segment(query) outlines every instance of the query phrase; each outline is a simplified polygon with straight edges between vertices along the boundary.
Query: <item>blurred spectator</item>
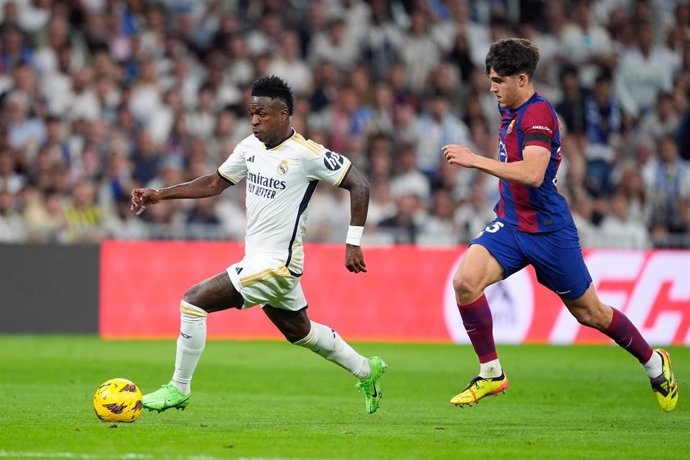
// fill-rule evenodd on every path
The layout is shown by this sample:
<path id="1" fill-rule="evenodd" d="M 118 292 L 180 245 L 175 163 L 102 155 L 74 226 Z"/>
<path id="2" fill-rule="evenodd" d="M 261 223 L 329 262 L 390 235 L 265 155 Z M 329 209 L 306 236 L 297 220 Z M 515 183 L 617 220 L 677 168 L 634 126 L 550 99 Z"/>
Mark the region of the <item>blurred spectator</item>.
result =
<path id="1" fill-rule="evenodd" d="M 615 75 L 615 85 L 616 95 L 625 114 L 636 121 L 654 107 L 659 92 L 672 92 L 672 76 L 676 67 L 671 53 L 663 46 L 654 44 L 654 37 L 650 23 L 642 23 L 637 26 L 635 46 L 625 50 L 621 56 Z"/>
<path id="2" fill-rule="evenodd" d="M 423 89 L 428 82 L 428 77 L 432 70 L 438 66 L 441 56 L 438 48 L 429 35 L 428 31 L 429 23 L 429 18 L 427 13 L 421 9 L 415 9 L 411 14 L 411 22 L 410 33 L 404 36 L 401 42 L 400 49 L 401 60 L 405 67 L 409 85 L 413 91 L 419 91 Z"/>
<path id="3" fill-rule="evenodd" d="M 434 193 L 428 217 L 421 223 L 416 243 L 420 245 L 435 246 L 453 246 L 461 243 L 461 235 L 460 227 L 455 220 L 456 203 L 450 191 L 446 189 L 440 188 Z"/>
<path id="4" fill-rule="evenodd" d="M 25 93 L 17 91 L 13 91 L 6 98 L 7 127 L 10 145 L 15 148 L 25 152 L 27 157 L 32 158 L 36 153 L 38 149 L 45 139 L 46 135 L 45 125 L 40 118 L 32 116 L 29 111 L 29 98 Z"/>
<path id="5" fill-rule="evenodd" d="M 150 235 L 145 223 L 142 219 L 137 218 L 130 210 L 131 200 L 129 193 L 123 193 L 118 195 L 115 201 L 115 212 L 113 217 L 105 222 L 103 226 L 104 237 L 120 240 L 146 240 Z"/>
<path id="6" fill-rule="evenodd" d="M 590 2 L 586 0 L 576 0 L 570 11 L 571 21 L 567 22 L 561 33 L 560 59 L 571 65 L 576 66 L 579 70 L 578 74 L 581 85 L 587 88 L 592 88 L 600 68 L 612 70 L 615 64 L 614 50 L 607 30 L 592 20 Z"/>
<path id="7" fill-rule="evenodd" d="M 134 165 L 134 179 L 141 184 L 146 184 L 156 176 L 162 159 L 159 147 L 149 132 L 143 129 L 138 135 L 137 143 L 131 158 Z"/>
<path id="8" fill-rule="evenodd" d="M 562 93 L 555 107 L 558 113 L 567 127 L 569 135 L 580 136 L 585 133 L 585 91 L 580 85 L 577 66 L 567 65 L 562 68 L 559 78 L 560 84 L 560 88 Z"/>
<path id="9" fill-rule="evenodd" d="M 22 188 L 25 182 L 25 176 L 17 172 L 17 162 L 13 151 L 7 148 L 0 150 L 0 189 L 7 192 L 12 195 L 16 195 Z"/>
<path id="10" fill-rule="evenodd" d="M 96 202 L 96 190 L 91 182 L 84 181 L 76 184 L 73 189 L 71 195 L 71 201 L 65 208 L 64 213 L 67 226 L 66 231 L 60 236 L 62 242 L 98 242 L 103 240 L 105 236 L 103 225 L 106 218 L 102 209 Z"/>
<path id="11" fill-rule="evenodd" d="M 381 79 L 386 77 L 391 67 L 399 58 L 399 52 L 404 35 L 392 20 L 389 9 L 389 2 L 382 0 L 373 0 L 370 2 L 371 14 L 371 21 L 370 25 L 366 30 L 360 42 L 361 48 L 361 59 L 364 63 L 372 72 L 375 78 Z"/>
<path id="12" fill-rule="evenodd" d="M 334 151 L 347 153 L 348 138 L 352 136 L 361 136 L 367 133 L 370 124 L 373 120 L 374 114 L 372 108 L 362 106 L 355 89 L 351 86 L 343 86 L 338 92 L 332 105 L 319 114 L 313 114 L 309 125 L 329 134 L 328 141 L 324 144 Z"/>
<path id="13" fill-rule="evenodd" d="M 460 241 L 466 243 L 472 239 L 490 223 L 495 219 L 495 214 L 493 211 L 493 204 L 487 200 L 485 187 L 479 183 L 472 186 L 468 200 L 462 203 L 457 209 L 454 216 L 454 220 L 460 231 Z"/>
<path id="14" fill-rule="evenodd" d="M 395 168 L 395 174 L 390 181 L 391 193 L 395 196 L 399 196 L 405 193 L 412 193 L 422 198 L 424 202 L 429 202 L 431 194 L 429 179 L 417 168 L 417 159 L 413 145 L 409 144 L 402 144 L 397 150 Z"/>
<path id="15" fill-rule="evenodd" d="M 582 248 L 590 248 L 597 247 L 601 242 L 601 229 L 593 224 L 593 215 L 592 200 L 583 190 L 579 190 L 572 198 L 569 203 L 572 210 L 573 219 L 578 231 L 579 241 Z"/>
<path id="16" fill-rule="evenodd" d="M 422 224 L 426 219 L 426 214 L 421 199 L 417 195 L 409 193 L 404 193 L 396 198 L 396 213 L 392 216 L 379 222 L 378 225 L 378 230 L 389 235 L 393 243 L 398 244 L 415 244 Z"/>
<path id="17" fill-rule="evenodd" d="M 276 54 L 269 66 L 266 73 L 280 77 L 291 87 L 295 95 L 301 95 L 306 93 L 310 90 L 312 81 L 312 73 L 310 68 L 300 55 L 301 51 L 298 34 L 294 31 L 286 30 L 281 37 L 280 52 Z"/>
<path id="18" fill-rule="evenodd" d="M 457 67 L 459 76 L 463 83 L 467 84 L 471 74 L 475 66 L 472 58 L 468 39 L 465 34 L 459 32 L 456 36 L 455 41 L 448 57 L 450 62 Z"/>
<path id="19" fill-rule="evenodd" d="M 367 225 L 371 227 L 377 227 L 380 222 L 393 216 L 396 212 L 396 206 L 391 189 L 389 181 L 373 181 L 370 186 L 371 193 L 367 221 Z"/>
<path id="20" fill-rule="evenodd" d="M 452 143 L 463 144 L 470 144 L 469 130 L 462 120 L 450 112 L 449 102 L 443 93 L 436 92 L 429 97 L 424 111 L 418 119 L 416 126 L 417 150 L 417 164 L 420 170 L 432 180 L 438 176 L 440 164 L 442 160 L 441 147 Z"/>
<path id="21" fill-rule="evenodd" d="M 652 237 L 657 241 L 666 237 L 670 234 L 684 232 L 688 223 L 688 200 L 690 200 L 690 172 L 687 166 L 678 155 L 678 149 L 673 138 L 665 137 L 660 140 L 657 147 L 658 151 L 654 176 L 647 185 L 650 191 L 651 209 L 650 223 Z"/>
<path id="22" fill-rule="evenodd" d="M 650 211 L 649 201 L 643 177 L 635 162 L 629 162 L 622 168 L 616 189 L 616 194 L 624 197 L 627 202 L 627 212 L 630 220 L 644 225 L 645 227 L 649 221 Z"/>
<path id="23" fill-rule="evenodd" d="M 0 243 L 15 243 L 24 241 L 26 237 L 24 222 L 20 215 L 14 208 L 15 200 L 15 196 L 6 190 L 0 189 Z"/>
<path id="24" fill-rule="evenodd" d="M 311 43 L 309 53 L 308 62 L 313 66 L 323 61 L 327 61 L 344 71 L 350 70 L 354 65 L 359 55 L 359 51 L 353 34 L 348 34 L 348 30 L 344 19 L 340 18 L 334 18 L 329 23 L 327 30 L 316 34 Z"/>
<path id="25" fill-rule="evenodd" d="M 14 67 L 23 63 L 32 64 L 34 56 L 33 50 L 25 44 L 23 33 L 16 24 L 12 22 L 11 18 L 5 18 L 5 20 L 0 28 L 0 40 L 2 43 L 2 47 L 0 50 L 0 73 L 10 73 Z"/>
<path id="26" fill-rule="evenodd" d="M 27 227 L 27 234 L 29 241 L 40 242 L 49 242 L 53 243 L 60 242 L 60 237 L 65 231 L 67 227 L 67 223 L 65 217 L 65 199 L 62 193 L 54 189 L 48 189 L 42 194 L 38 190 L 31 187 L 26 187 L 24 193 L 25 204 L 23 214 Z"/>
<path id="27" fill-rule="evenodd" d="M 616 193 L 611 197 L 610 204 L 610 212 L 603 220 L 601 224 L 601 235 L 603 239 L 604 247 L 630 249 L 645 249 L 650 247 L 649 235 L 645 226 L 640 222 L 630 218 L 627 198 L 622 193 Z"/>
<path id="28" fill-rule="evenodd" d="M 451 50 L 451 58 L 462 57 L 463 64 L 451 59 L 464 70 L 468 71 L 474 66 L 483 68 L 486 53 L 491 43 L 488 27 L 473 19 L 471 13 L 472 3 L 467 0 L 457 0 L 446 2 L 450 13 L 450 17 L 442 19 L 433 25 L 431 34 L 445 53 Z M 461 77 L 467 82 L 468 75 L 463 72 Z"/>
<path id="29" fill-rule="evenodd" d="M 617 150 L 620 146 L 623 127 L 620 108 L 612 93 L 611 80 L 607 72 L 603 72 L 596 80 L 593 93 L 585 97 L 585 127 L 586 145 L 584 151 L 587 162 L 587 186 L 593 194 L 610 194 L 612 187 L 610 176 L 617 157 Z"/>
<path id="30" fill-rule="evenodd" d="M 672 95 L 670 93 L 660 92 L 657 97 L 655 109 L 642 117 L 636 134 L 644 136 L 648 136 L 656 142 L 663 137 L 671 136 L 675 136 L 678 131 L 680 123 L 679 114 L 676 112 Z"/>

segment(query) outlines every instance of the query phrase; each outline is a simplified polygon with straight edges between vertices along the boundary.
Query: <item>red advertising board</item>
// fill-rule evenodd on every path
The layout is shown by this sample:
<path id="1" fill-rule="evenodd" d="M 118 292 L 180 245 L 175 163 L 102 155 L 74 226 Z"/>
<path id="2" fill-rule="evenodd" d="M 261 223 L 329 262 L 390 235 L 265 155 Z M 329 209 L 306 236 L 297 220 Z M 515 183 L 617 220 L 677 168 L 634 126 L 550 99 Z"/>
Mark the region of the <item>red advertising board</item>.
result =
<path id="1" fill-rule="evenodd" d="M 453 297 L 451 278 L 465 247 L 437 249 L 403 246 L 364 249 L 368 273 L 351 274 L 344 268 L 344 247 L 340 245 L 312 245 L 306 247 L 305 271 L 302 282 L 312 319 L 333 327 L 349 340 L 468 342 Z M 104 338 L 174 338 L 178 333 L 180 300 L 186 289 L 241 259 L 244 247 L 235 243 L 181 242 L 108 242 L 102 245 L 101 263 L 100 332 Z M 602 300 L 626 313 L 653 344 L 690 344 L 690 251 L 597 251 L 586 251 L 586 260 Z M 595 331 L 580 326 L 567 311 L 557 296 L 538 284 L 530 267 L 487 289 L 494 320 L 496 341 L 500 343 L 608 343 L 609 339 Z M 211 314 L 208 324 L 210 338 L 281 338 L 258 306 L 244 311 L 232 310 Z"/>

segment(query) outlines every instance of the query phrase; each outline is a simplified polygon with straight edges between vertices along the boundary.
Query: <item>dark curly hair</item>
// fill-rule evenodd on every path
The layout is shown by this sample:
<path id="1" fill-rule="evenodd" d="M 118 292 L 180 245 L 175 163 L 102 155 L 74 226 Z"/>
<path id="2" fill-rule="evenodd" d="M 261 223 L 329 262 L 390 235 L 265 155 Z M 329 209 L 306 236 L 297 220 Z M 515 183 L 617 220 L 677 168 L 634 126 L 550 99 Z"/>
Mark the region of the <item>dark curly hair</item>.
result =
<path id="1" fill-rule="evenodd" d="M 267 97 L 273 99 L 279 99 L 285 103 L 287 107 L 289 116 L 293 114 L 293 96 L 290 88 L 285 81 L 274 75 L 270 76 L 263 76 L 259 78 L 254 82 L 251 93 L 251 96 L 260 97 Z"/>
<path id="2" fill-rule="evenodd" d="M 520 38 L 509 38 L 496 41 L 492 44 L 486 57 L 486 72 L 488 75 L 492 68 L 499 76 L 513 76 L 523 73 L 527 74 L 530 80 L 532 79 L 540 57 L 538 48 L 528 40 Z"/>

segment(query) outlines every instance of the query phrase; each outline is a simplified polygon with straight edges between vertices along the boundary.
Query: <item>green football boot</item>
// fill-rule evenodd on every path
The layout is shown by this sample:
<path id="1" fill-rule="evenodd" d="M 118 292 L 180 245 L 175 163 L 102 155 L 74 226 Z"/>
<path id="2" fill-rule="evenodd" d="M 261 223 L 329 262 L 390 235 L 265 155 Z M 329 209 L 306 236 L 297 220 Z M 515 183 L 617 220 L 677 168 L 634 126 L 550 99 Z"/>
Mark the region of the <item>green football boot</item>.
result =
<path id="1" fill-rule="evenodd" d="M 383 393 L 381 388 L 379 385 L 379 380 L 386 369 L 388 365 L 379 357 L 375 356 L 368 359 L 370 367 L 370 374 L 365 378 L 360 379 L 356 386 L 359 391 L 363 391 L 365 395 L 365 400 L 366 408 L 368 413 L 374 413 L 378 409 Z"/>
<path id="2" fill-rule="evenodd" d="M 143 405 L 147 410 L 161 412 L 173 408 L 180 410 L 184 410 L 188 404 L 191 396 L 191 394 L 186 395 L 179 391 L 172 383 L 169 383 L 164 385 L 159 389 L 151 393 L 144 395 L 143 400 Z"/>

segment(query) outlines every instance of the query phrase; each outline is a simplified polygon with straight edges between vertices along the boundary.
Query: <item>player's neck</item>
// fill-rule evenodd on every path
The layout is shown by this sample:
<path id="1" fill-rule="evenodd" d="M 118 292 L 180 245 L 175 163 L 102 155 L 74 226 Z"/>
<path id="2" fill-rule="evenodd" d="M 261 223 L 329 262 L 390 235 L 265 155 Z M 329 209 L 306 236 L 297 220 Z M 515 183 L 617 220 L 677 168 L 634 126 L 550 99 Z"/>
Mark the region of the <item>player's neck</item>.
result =
<path id="1" fill-rule="evenodd" d="M 275 141 L 270 143 L 270 145 L 268 144 L 264 144 L 268 150 L 272 149 L 278 146 L 284 142 L 291 137 L 296 132 L 289 124 L 286 131 L 283 136 L 282 136 L 278 139 Z"/>
<path id="2" fill-rule="evenodd" d="M 513 110 L 517 110 L 518 109 L 523 105 L 530 99 L 532 98 L 536 91 L 531 86 L 530 88 L 526 88 L 525 90 L 516 101 L 514 105 L 510 108 Z"/>

